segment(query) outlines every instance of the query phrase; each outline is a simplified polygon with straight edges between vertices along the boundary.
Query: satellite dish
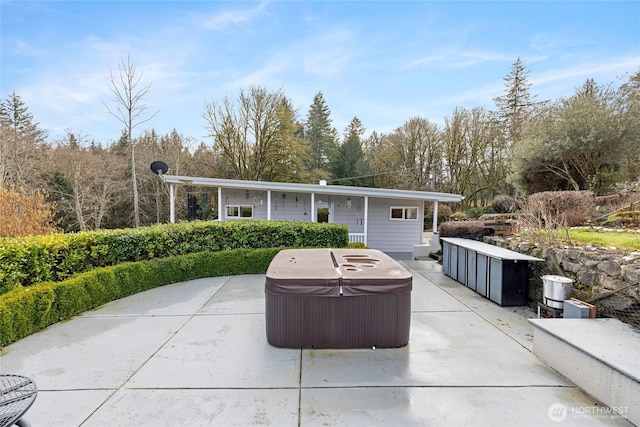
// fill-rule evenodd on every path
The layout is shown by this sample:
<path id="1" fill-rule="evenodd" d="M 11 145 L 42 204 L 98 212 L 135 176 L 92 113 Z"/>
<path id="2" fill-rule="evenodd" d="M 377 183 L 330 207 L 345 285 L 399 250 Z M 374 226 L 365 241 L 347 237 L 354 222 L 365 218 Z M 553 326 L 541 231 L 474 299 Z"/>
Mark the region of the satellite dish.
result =
<path id="1" fill-rule="evenodd" d="M 162 175 L 167 173 L 169 169 L 168 165 L 165 163 L 161 161 L 155 161 L 151 163 L 150 167 L 152 171 L 158 175 Z"/>

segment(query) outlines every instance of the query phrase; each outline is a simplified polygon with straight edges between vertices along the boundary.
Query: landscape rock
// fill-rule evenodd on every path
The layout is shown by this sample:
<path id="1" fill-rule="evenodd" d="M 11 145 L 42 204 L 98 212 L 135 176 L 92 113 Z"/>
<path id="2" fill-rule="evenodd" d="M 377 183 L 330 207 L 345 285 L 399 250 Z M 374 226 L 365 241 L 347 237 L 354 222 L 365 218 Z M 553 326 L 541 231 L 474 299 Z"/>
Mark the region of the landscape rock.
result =
<path id="1" fill-rule="evenodd" d="M 602 271 L 611 276 L 619 276 L 621 273 L 621 267 L 619 262 L 615 260 L 606 260 L 597 264 L 597 268 Z"/>
<path id="2" fill-rule="evenodd" d="M 600 301 L 601 306 L 606 309 L 617 311 L 623 311 L 628 309 L 635 305 L 635 303 L 633 299 L 625 297 L 624 295 L 618 294 L 614 294 L 610 296 L 601 300 Z"/>
<path id="3" fill-rule="evenodd" d="M 640 263 L 636 264 L 625 265 L 621 267 L 621 274 L 624 279 L 630 283 L 640 284 Z"/>

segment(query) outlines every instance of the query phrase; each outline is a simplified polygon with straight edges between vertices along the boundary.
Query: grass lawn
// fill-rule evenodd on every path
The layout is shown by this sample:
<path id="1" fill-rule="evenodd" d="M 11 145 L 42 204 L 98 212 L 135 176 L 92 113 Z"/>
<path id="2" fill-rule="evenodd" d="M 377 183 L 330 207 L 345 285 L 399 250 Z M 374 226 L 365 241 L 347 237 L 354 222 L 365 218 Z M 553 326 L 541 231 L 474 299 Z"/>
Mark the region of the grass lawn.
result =
<path id="1" fill-rule="evenodd" d="M 569 234 L 571 239 L 575 242 L 579 242 L 587 244 L 609 247 L 614 247 L 618 249 L 632 251 L 640 251 L 640 234 L 629 232 L 622 232 L 604 231 L 581 229 L 570 229 Z"/>

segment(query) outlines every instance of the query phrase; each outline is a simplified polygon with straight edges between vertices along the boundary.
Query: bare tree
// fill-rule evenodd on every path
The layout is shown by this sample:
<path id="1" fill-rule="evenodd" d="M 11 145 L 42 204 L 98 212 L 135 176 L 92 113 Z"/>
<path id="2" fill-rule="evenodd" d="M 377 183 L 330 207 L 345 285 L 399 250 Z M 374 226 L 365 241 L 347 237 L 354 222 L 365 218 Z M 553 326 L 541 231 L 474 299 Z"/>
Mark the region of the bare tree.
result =
<path id="1" fill-rule="evenodd" d="M 83 231 L 100 228 L 116 194 L 120 192 L 125 183 L 121 178 L 124 174 L 124 168 L 118 160 L 116 155 L 107 151 L 94 143 L 88 144 L 86 136 L 67 130 L 65 137 L 57 142 L 57 146 L 52 150 L 49 181 L 47 187 L 50 195 L 56 203 L 56 209 L 64 216 L 66 229 Z"/>
<path id="2" fill-rule="evenodd" d="M 264 88 L 252 85 L 248 91 L 241 90 L 237 101 L 225 97 L 222 103 L 207 103 L 202 116 L 207 123 L 209 134 L 213 139 L 213 149 L 224 161 L 231 178 L 247 180 L 288 180 L 300 173 L 299 168 L 303 166 L 302 160 L 306 154 L 301 139 L 296 136 L 295 115 L 290 103 L 286 98 L 282 91 L 271 92 Z"/>
<path id="3" fill-rule="evenodd" d="M 157 115 L 158 110 L 152 113 L 148 112 L 148 107 L 143 101 L 151 86 L 141 84 L 143 74 L 138 72 L 129 54 L 126 61 L 121 59 L 117 75 L 110 68 L 110 90 L 113 96 L 114 107 L 110 107 L 103 101 L 107 111 L 121 122 L 124 126 L 124 131 L 130 151 L 131 176 L 133 193 L 134 225 L 138 228 L 141 223 L 140 219 L 139 198 L 136 171 L 135 148 L 135 140 L 131 137 L 134 128 L 153 119 Z"/>
<path id="4" fill-rule="evenodd" d="M 488 112 L 482 108 L 478 107 L 470 110 L 462 108 L 456 108 L 451 117 L 446 117 L 442 138 L 444 174 L 449 183 L 448 191 L 466 196 L 463 205 L 469 207 L 472 203 L 476 204 L 481 201 L 483 193 L 494 191 L 498 190 L 504 178 L 497 173 L 496 166 L 492 164 L 497 162 L 495 151 L 495 142 L 498 137 L 495 122 L 491 120 Z"/>
<path id="5" fill-rule="evenodd" d="M 381 174 L 384 184 L 393 188 L 417 190 L 425 186 L 433 186 L 439 168 L 438 164 L 442 158 L 441 151 L 440 131 L 436 125 L 423 118 L 413 117 L 389 134 L 382 137 L 382 143 L 377 144 L 372 154 L 374 173 Z"/>

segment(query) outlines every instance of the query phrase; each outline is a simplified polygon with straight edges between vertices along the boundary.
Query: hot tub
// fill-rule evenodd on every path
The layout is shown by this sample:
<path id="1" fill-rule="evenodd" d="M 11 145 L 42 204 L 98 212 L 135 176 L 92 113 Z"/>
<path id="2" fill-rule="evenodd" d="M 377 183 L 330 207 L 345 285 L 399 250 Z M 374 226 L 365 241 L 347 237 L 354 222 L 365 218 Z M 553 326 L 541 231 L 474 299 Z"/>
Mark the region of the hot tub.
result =
<path id="1" fill-rule="evenodd" d="M 411 303 L 412 275 L 394 260 L 381 251 L 368 249 L 293 249 L 281 251 L 272 261 L 267 271 L 265 287 L 266 315 L 266 333 L 268 342 L 276 347 L 297 348 L 393 348 L 407 345 L 409 337 Z"/>

